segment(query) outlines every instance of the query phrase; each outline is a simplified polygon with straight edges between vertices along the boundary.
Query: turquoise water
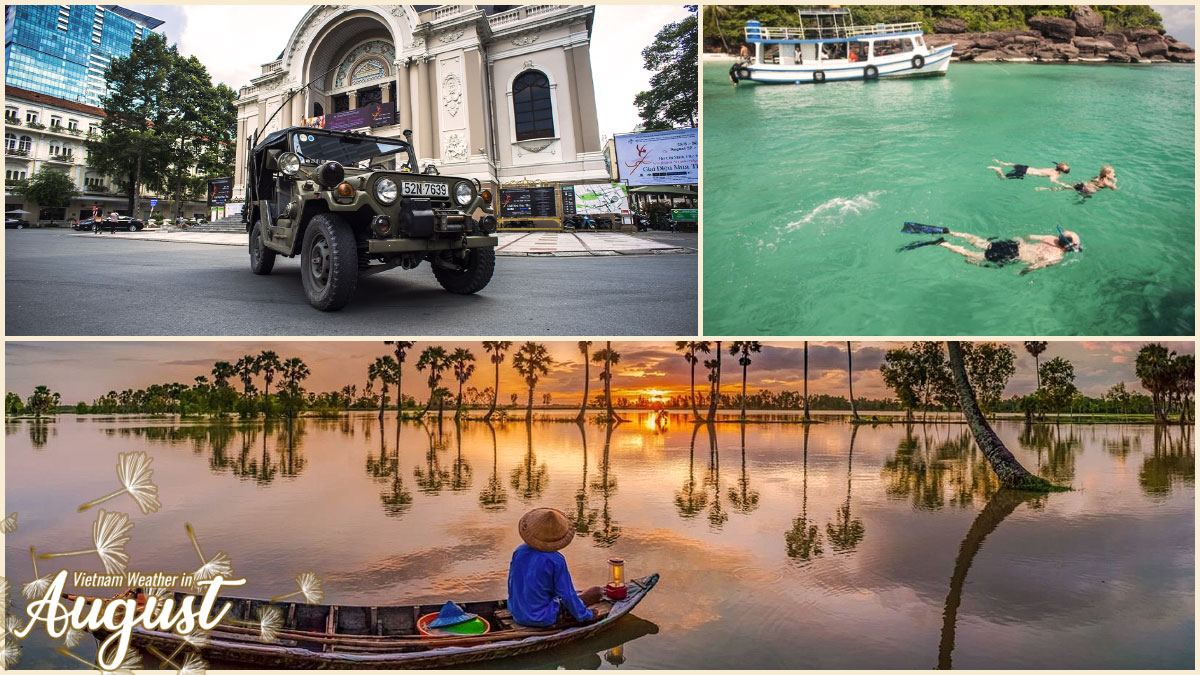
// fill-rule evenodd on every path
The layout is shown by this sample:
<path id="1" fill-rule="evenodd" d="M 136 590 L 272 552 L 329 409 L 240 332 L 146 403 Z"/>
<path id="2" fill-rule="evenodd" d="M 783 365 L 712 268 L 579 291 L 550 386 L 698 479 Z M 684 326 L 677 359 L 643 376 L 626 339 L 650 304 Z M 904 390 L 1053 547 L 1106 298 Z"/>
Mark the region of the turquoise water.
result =
<path id="1" fill-rule="evenodd" d="M 729 85 L 727 64 L 704 65 L 704 329 L 708 335 L 1193 335 L 1195 307 L 1194 69 L 1190 66 L 1129 67 L 1068 65 L 952 64 L 947 77 L 809 86 Z M 897 253 L 895 248 L 918 239 L 899 230 L 909 219 L 988 237 L 1055 233 L 1055 223 L 1080 234 L 1084 251 L 1059 265 L 1020 277 L 1017 267 L 981 268 L 938 246 Z M 1104 164 L 1115 166 L 1120 192 L 1106 190 L 1083 203 L 1075 192 L 1038 192 L 1048 179 L 1000 180 L 987 167 L 993 158 L 1042 168 L 1060 160 L 1071 164 L 1070 182 L 1093 178 Z"/>

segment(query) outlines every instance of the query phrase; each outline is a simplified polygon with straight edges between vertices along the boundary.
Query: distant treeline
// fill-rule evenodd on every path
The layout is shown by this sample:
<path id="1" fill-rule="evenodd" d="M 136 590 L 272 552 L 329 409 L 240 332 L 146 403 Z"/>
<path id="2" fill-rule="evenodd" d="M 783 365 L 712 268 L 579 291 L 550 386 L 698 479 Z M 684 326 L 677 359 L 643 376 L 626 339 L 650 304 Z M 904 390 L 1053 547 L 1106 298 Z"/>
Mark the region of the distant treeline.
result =
<path id="1" fill-rule="evenodd" d="M 849 7 L 853 25 L 867 25 L 882 23 L 920 22 L 927 33 L 934 33 L 934 25 L 939 19 L 956 18 L 965 20 L 969 32 L 1028 29 L 1028 18 L 1038 15 L 1068 18 L 1074 5 L 854 5 Z M 704 9 L 704 42 L 707 50 L 721 50 L 726 45 L 735 50 L 744 40 L 744 27 L 747 20 L 758 20 L 765 26 L 796 26 L 798 22 L 797 6 L 741 5 L 706 5 Z M 1093 9 L 1103 17 L 1107 29 L 1136 28 L 1163 29 L 1162 16 L 1148 5 L 1129 5 L 1117 6 L 1093 5 Z"/>

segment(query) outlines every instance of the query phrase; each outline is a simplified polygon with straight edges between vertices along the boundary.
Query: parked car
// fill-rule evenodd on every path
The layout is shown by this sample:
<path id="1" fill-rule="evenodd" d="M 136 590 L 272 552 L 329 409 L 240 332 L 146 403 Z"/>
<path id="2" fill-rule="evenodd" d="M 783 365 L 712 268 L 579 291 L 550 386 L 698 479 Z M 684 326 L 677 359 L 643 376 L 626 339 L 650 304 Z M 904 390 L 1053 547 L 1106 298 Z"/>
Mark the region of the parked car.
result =
<path id="1" fill-rule="evenodd" d="M 104 231 L 113 232 L 118 230 L 122 230 L 130 232 L 141 231 L 145 226 L 144 222 L 140 219 L 127 216 L 118 216 L 118 220 L 114 222 L 106 218 L 97 223 L 93 222 L 92 232 L 99 232 Z"/>
<path id="2" fill-rule="evenodd" d="M 73 229 L 77 231 L 89 231 L 93 229 L 93 220 L 90 218 L 86 218 L 76 221 L 73 226 Z"/>
<path id="3" fill-rule="evenodd" d="M 17 229 L 22 229 L 30 227 L 30 223 L 24 219 L 16 218 L 6 218 L 6 229 L 16 228 Z"/>

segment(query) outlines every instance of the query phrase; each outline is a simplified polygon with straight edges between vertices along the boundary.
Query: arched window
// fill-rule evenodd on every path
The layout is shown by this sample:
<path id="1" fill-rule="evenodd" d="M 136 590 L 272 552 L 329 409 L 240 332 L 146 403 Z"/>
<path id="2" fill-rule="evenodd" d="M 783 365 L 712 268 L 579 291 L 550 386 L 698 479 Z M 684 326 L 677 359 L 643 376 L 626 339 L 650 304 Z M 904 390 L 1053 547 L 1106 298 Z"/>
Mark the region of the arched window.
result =
<path id="1" fill-rule="evenodd" d="M 5 150 L 15 150 L 17 147 L 17 138 L 15 134 L 11 133 L 5 133 Z"/>
<path id="2" fill-rule="evenodd" d="M 520 74 L 513 82 L 513 100 L 516 137 L 517 141 L 554 137 L 555 135 L 550 87 L 547 76 L 540 71 L 530 70 Z"/>
<path id="3" fill-rule="evenodd" d="M 323 106 L 318 102 L 314 102 L 313 107 L 313 117 L 320 117 L 324 115 Z"/>
<path id="4" fill-rule="evenodd" d="M 25 151 L 30 151 L 32 144 L 32 137 L 25 135 L 20 138 L 19 149 Z"/>

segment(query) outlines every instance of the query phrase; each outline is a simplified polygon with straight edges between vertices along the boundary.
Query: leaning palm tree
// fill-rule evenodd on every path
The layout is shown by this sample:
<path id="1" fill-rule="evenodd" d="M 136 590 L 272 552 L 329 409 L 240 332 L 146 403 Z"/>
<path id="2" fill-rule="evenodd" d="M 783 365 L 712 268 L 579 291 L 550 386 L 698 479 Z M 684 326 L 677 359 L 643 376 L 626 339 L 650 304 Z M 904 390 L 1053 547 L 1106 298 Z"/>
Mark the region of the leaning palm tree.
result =
<path id="1" fill-rule="evenodd" d="M 715 32 L 720 39 L 724 49 L 724 54 L 729 54 L 730 50 L 729 46 L 722 32 L 719 21 L 720 17 L 729 15 L 730 7 L 719 5 L 706 5 L 705 8 L 712 18 L 715 26 Z"/>
<path id="2" fill-rule="evenodd" d="M 611 341 L 606 342 L 606 348 L 593 354 L 592 360 L 598 363 L 602 363 L 605 367 L 600 376 L 604 384 L 606 415 L 610 421 L 622 422 L 626 421 L 616 413 L 612 403 L 611 389 L 612 373 L 612 366 L 620 362 L 620 354 L 611 348 Z"/>
<path id="3" fill-rule="evenodd" d="M 463 386 L 473 373 L 475 369 L 475 357 L 472 352 L 464 348 L 457 348 L 448 356 L 448 361 L 452 367 L 454 377 L 458 385 L 455 420 L 460 420 L 462 413 Z"/>
<path id="4" fill-rule="evenodd" d="M 431 346 L 423 350 L 416 365 L 418 371 L 430 370 L 427 380 L 430 391 L 429 399 L 425 407 L 418 415 L 418 419 L 423 418 L 429 411 L 435 400 L 443 372 L 448 366 L 448 356 L 444 348 L 440 346 Z"/>
<path id="5" fill-rule="evenodd" d="M 966 371 L 963 348 L 958 341 L 947 341 L 950 367 L 962 412 L 978 446 L 996 474 L 1003 486 L 1022 489 L 1047 491 L 1058 489 L 1046 480 L 1028 472 L 1003 444 L 988 423 L 980 409 Z"/>
<path id="6" fill-rule="evenodd" d="M 711 388 L 707 421 L 710 423 L 714 421 L 720 397 L 721 357 L 721 341 L 716 341 L 716 359 L 705 361 L 705 366 L 710 369 L 709 379 Z"/>
<path id="7" fill-rule="evenodd" d="M 394 348 L 394 356 L 397 363 L 396 376 L 397 405 L 398 415 L 398 420 L 402 415 L 402 410 L 404 399 L 402 391 L 402 371 L 403 365 L 406 359 L 408 350 L 412 348 L 415 343 L 411 341 L 384 341 L 384 345 L 392 345 Z"/>
<path id="8" fill-rule="evenodd" d="M 848 379 L 849 392 L 852 418 L 855 422 L 860 420 L 853 392 L 853 374 L 854 374 L 852 362 L 852 349 L 850 341 L 847 341 Z"/>
<path id="9" fill-rule="evenodd" d="M 580 411 L 576 418 L 576 422 L 581 423 L 585 420 L 586 414 L 588 390 L 590 377 L 589 366 L 589 352 L 590 348 L 593 343 L 590 341 L 578 341 L 578 346 L 579 350 L 583 356 L 583 364 L 585 369 L 585 373 L 583 393 Z"/>
<path id="10" fill-rule="evenodd" d="M 1024 344 L 1026 351 L 1035 358 L 1035 371 L 1037 384 L 1037 388 L 1040 389 L 1040 370 L 1039 355 L 1047 349 L 1048 342 L 1044 341 L 1026 341 Z"/>
<path id="11" fill-rule="evenodd" d="M 528 399 L 526 415 L 526 420 L 531 422 L 534 390 L 541 376 L 548 375 L 550 366 L 554 363 L 544 344 L 532 342 L 525 342 L 518 350 L 513 358 L 513 367 L 524 379 L 528 387 Z"/>
<path id="12" fill-rule="evenodd" d="M 512 341 L 483 341 L 483 349 L 490 354 L 489 360 L 494 364 L 495 370 L 495 384 L 493 391 L 491 404 L 487 413 L 484 417 L 485 420 L 490 420 L 495 413 L 498 398 L 500 365 L 503 361 L 505 357 L 505 353 L 512 347 Z"/>
<path id="13" fill-rule="evenodd" d="M 752 353 L 760 353 L 762 345 L 757 341 L 734 341 L 730 347 L 730 354 L 733 356 L 740 356 L 738 363 L 742 366 L 743 370 L 741 404 L 741 421 L 745 423 L 746 417 L 746 396 L 747 374 L 748 367 L 751 363 L 749 356 Z"/>
<path id="14" fill-rule="evenodd" d="M 698 410 L 695 391 L 695 374 L 696 364 L 700 362 L 698 352 L 709 353 L 711 350 L 711 342 L 707 341 L 676 341 L 676 351 L 681 352 L 684 356 L 685 360 L 691 367 L 691 401 L 693 412 L 693 420 L 698 423 L 701 419 Z"/>

